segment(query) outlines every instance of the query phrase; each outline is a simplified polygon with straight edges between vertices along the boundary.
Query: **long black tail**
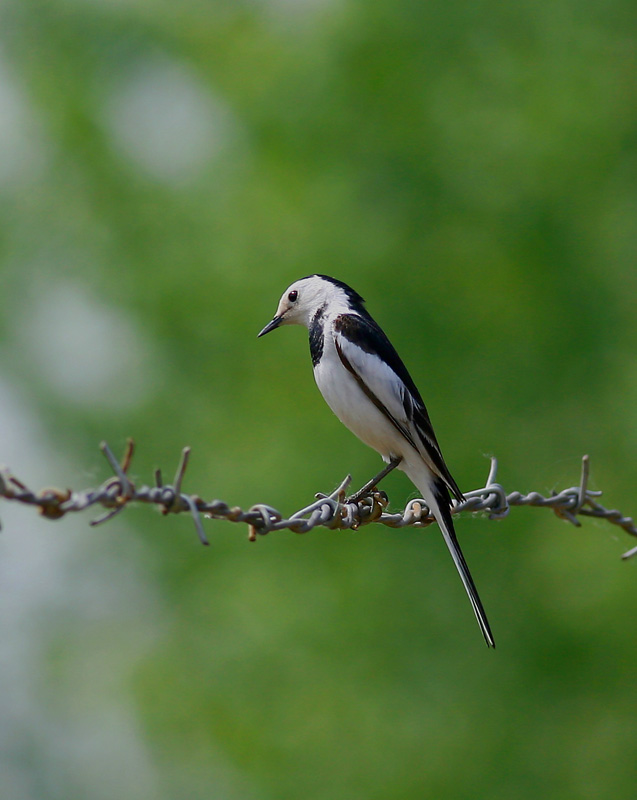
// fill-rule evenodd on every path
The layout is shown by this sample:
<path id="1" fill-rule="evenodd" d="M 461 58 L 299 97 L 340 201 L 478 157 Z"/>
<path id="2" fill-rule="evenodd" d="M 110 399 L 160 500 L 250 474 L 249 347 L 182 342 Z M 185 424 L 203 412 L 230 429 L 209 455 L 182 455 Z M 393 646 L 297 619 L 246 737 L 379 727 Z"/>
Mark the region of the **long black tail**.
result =
<path id="1" fill-rule="evenodd" d="M 477 620 L 488 647 L 495 648 L 495 643 L 488 620 L 475 585 L 456 536 L 450 509 L 451 502 L 448 487 L 439 479 L 434 479 L 430 489 L 430 497 L 423 497 L 429 504 L 432 499 L 431 510 L 438 523 L 472 605 Z"/>

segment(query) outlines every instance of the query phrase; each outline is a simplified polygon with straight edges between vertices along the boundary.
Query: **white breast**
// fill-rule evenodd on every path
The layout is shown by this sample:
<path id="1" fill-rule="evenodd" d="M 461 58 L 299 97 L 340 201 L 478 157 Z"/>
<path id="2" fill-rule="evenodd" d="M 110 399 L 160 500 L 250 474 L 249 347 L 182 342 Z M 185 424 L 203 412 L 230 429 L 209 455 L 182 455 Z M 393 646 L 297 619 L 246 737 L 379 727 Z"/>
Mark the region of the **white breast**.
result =
<path id="1" fill-rule="evenodd" d="M 341 422 L 366 444 L 380 453 L 384 460 L 388 461 L 392 456 L 401 455 L 406 442 L 387 418 L 364 393 L 352 375 L 343 365 L 336 350 L 332 333 L 331 325 L 327 323 L 324 330 L 324 346 L 322 358 L 313 371 L 317 385 L 328 405 Z"/>

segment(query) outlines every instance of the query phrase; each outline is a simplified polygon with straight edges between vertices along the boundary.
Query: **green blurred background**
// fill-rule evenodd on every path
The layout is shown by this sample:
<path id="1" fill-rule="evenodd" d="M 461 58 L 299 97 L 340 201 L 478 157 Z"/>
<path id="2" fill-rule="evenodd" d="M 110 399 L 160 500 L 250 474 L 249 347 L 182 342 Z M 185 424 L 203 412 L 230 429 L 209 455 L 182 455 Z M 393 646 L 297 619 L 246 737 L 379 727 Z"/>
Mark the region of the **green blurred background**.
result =
<path id="1" fill-rule="evenodd" d="M 375 473 L 381 460 L 339 425 L 314 387 L 305 333 L 299 327 L 256 340 L 289 282 L 318 270 L 357 287 L 400 351 L 422 390 L 453 473 L 464 490 L 484 485 L 490 453 L 500 457 L 500 480 L 508 490 L 548 492 L 578 483 L 581 455 L 591 454 L 593 488 L 604 488 L 606 504 L 637 513 L 635 488 L 637 163 L 636 8 L 629 0 L 494 3 L 387 0 L 5 1 L 0 8 L 0 459 L 30 484 L 88 487 L 109 475 L 96 446 L 104 438 L 120 453 L 128 435 L 139 444 L 132 472 L 145 483 L 158 465 L 170 476 L 184 444 L 194 448 L 184 490 L 246 506 L 262 501 L 290 513 L 352 472 L 357 485 Z M 463 518 L 457 527 L 499 646 L 487 651 L 439 532 L 368 527 L 358 532 L 278 533 L 248 544 L 244 527 L 208 522 L 211 548 L 200 547 L 190 520 L 133 507 L 103 528 L 88 528 L 89 515 L 53 524 L 3 502 L 0 547 L 0 794 L 10 800 L 197 798 L 270 800 L 358 798 L 630 798 L 635 793 L 637 563 L 618 559 L 634 543 L 603 521 L 573 528 L 547 511 L 517 508 L 505 521 Z M 416 492 L 397 472 L 384 485 L 396 509 Z"/>

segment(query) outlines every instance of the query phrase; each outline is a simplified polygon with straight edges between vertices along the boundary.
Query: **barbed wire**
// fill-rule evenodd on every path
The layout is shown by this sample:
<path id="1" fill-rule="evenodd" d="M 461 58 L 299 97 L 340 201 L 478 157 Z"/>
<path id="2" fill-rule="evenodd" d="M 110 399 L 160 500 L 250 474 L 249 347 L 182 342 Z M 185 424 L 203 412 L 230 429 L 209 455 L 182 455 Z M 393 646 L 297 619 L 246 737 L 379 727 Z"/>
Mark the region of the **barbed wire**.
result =
<path id="1" fill-rule="evenodd" d="M 107 522 L 131 503 L 147 503 L 157 505 L 164 514 L 191 513 L 201 544 L 209 545 L 202 518 L 219 519 L 248 524 L 250 541 L 270 532 L 287 529 L 297 533 L 305 533 L 319 526 L 335 529 L 354 529 L 375 522 L 394 528 L 409 526 L 426 527 L 435 521 L 423 499 L 409 500 L 401 513 L 388 512 L 389 499 L 385 493 L 372 486 L 360 497 L 346 498 L 346 491 L 351 482 L 351 475 L 346 476 L 330 495 L 316 494 L 316 500 L 286 518 L 276 509 L 266 504 L 256 504 L 245 510 L 218 500 L 206 501 L 197 495 L 182 492 L 182 484 L 191 452 L 189 447 L 184 447 L 172 484 L 164 484 L 160 469 L 155 471 L 155 486 L 136 486 L 128 474 L 134 451 L 134 441 L 129 439 L 121 464 L 104 441 L 100 447 L 114 474 L 95 489 L 78 491 L 46 488 L 34 493 L 6 467 L 0 467 L 0 498 L 38 507 L 41 515 L 52 520 L 96 506 L 107 509 L 106 513 L 89 523 L 94 526 Z M 634 521 L 617 510 L 604 508 L 597 500 L 603 492 L 588 489 L 589 457 L 584 455 L 579 485 L 545 496 L 535 491 L 525 494 L 515 491 L 507 494 L 497 479 L 497 459 L 492 456 L 486 486 L 465 493 L 465 501 L 453 505 L 452 514 L 464 512 L 486 513 L 489 519 L 503 519 L 515 505 L 550 508 L 559 517 L 576 526 L 581 527 L 580 516 L 600 518 L 620 527 L 631 536 L 637 536 L 637 527 Z M 637 546 L 623 554 L 622 558 L 627 559 L 637 554 Z"/>

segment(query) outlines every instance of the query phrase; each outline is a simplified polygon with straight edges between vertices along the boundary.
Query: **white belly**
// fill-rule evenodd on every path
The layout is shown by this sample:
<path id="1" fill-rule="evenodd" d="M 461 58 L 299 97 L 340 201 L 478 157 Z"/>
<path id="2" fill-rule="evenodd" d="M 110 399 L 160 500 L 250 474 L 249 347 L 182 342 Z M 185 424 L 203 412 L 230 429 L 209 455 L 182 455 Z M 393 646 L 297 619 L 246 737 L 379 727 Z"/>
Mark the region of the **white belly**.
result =
<path id="1" fill-rule="evenodd" d="M 333 346 L 326 348 L 321 361 L 313 371 L 317 385 L 328 405 L 341 422 L 355 434 L 363 442 L 381 454 L 384 460 L 389 461 L 392 456 L 402 455 L 406 444 L 405 440 L 383 413 L 379 410 L 365 394 L 349 371 L 344 368 Z"/>

